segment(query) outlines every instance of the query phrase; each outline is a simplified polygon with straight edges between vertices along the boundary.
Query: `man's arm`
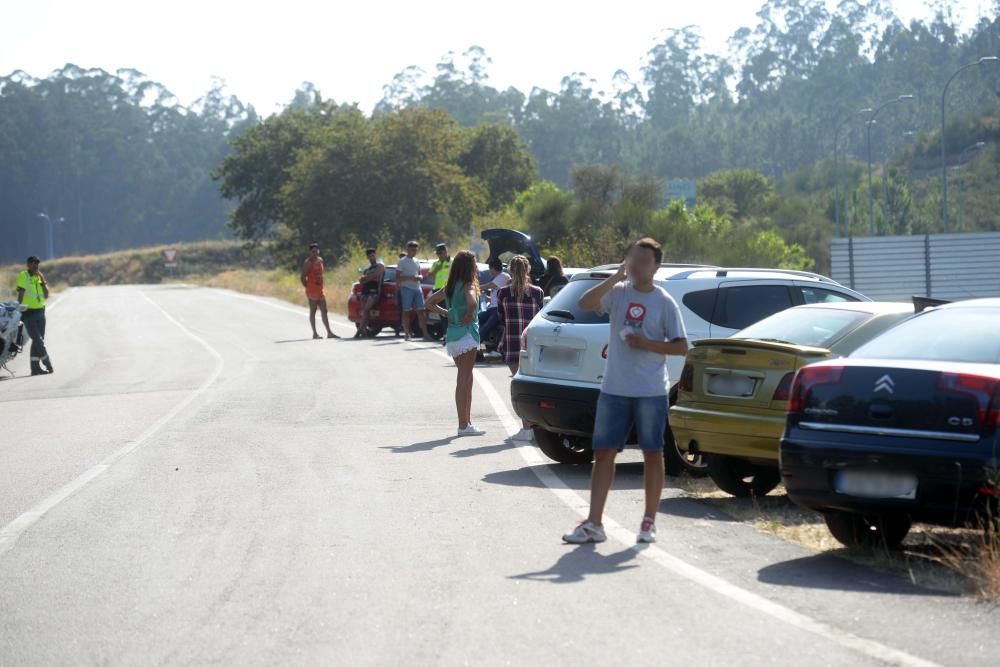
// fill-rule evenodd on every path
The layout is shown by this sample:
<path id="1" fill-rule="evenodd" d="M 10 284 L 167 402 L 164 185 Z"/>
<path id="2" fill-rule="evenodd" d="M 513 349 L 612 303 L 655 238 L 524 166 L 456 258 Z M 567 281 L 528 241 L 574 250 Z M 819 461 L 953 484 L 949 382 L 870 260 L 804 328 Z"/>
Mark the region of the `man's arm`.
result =
<path id="1" fill-rule="evenodd" d="M 23 301 L 23 297 L 25 293 L 24 289 L 18 286 L 17 291 L 17 300 L 19 304 L 24 302 Z"/>
<path id="2" fill-rule="evenodd" d="M 49 299 L 49 290 L 47 285 L 47 281 L 45 280 L 44 276 L 41 272 L 37 272 L 39 277 L 43 291 L 44 298 Z"/>
<path id="3" fill-rule="evenodd" d="M 637 334 L 632 334 L 627 337 L 627 342 L 632 349 L 642 349 L 666 356 L 682 356 L 687 353 L 689 346 L 686 338 L 679 338 L 668 341 L 656 341 L 648 339 L 645 336 Z"/>
<path id="4" fill-rule="evenodd" d="M 625 265 L 622 263 L 617 272 L 583 294 L 579 301 L 579 306 L 584 310 L 595 312 L 599 312 L 603 311 L 602 304 L 603 297 L 610 292 L 616 284 L 626 279 Z"/>
<path id="5" fill-rule="evenodd" d="M 309 271 L 310 265 L 310 261 L 306 260 L 303 264 L 300 275 L 300 281 L 304 288 L 307 286 L 307 276 Z"/>

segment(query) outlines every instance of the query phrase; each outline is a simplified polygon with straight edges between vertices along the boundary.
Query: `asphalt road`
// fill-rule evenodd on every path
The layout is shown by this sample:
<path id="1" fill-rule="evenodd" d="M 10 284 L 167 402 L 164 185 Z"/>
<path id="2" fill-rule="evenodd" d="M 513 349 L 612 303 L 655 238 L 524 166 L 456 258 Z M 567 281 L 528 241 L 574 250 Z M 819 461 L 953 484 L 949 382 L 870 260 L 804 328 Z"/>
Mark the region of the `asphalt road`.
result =
<path id="1" fill-rule="evenodd" d="M 507 369 L 489 365 L 478 370 L 472 420 L 488 432 L 481 438 L 454 439 L 453 368 L 438 346 L 395 339 L 311 341 L 304 310 L 271 300 L 188 287 L 113 287 L 70 289 L 49 309 L 49 339 L 56 375 L 30 379 L 24 356 L 12 365 L 18 377 L 0 383 L 0 664 L 553 664 L 985 664 L 1000 656 L 1000 610 L 976 601 L 932 593 L 897 577 L 809 551 L 764 534 L 668 487 L 660 508 L 658 545 L 638 548 L 633 541 L 641 511 L 641 468 L 637 454 L 625 455 L 609 506 L 609 542 L 595 547 L 568 547 L 559 538 L 586 510 L 587 470 L 549 465 L 532 446 L 514 446 L 507 437 L 519 427 L 510 410 Z M 340 320 L 336 330 L 347 336 L 353 330 Z"/>

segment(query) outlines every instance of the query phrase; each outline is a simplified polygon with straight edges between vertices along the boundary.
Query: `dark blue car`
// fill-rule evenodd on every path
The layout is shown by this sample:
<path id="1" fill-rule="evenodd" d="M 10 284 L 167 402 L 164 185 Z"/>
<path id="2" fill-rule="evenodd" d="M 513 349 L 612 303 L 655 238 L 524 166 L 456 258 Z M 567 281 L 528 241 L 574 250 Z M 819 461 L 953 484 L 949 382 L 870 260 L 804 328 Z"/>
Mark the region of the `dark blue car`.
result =
<path id="1" fill-rule="evenodd" d="M 802 367 L 793 382 L 786 426 L 780 449 L 780 469 L 789 497 L 798 504 L 822 512 L 832 535 L 847 546 L 899 545 L 914 521 L 949 526 L 982 525 L 988 516 L 996 517 L 1000 439 L 1000 298 L 953 303 L 921 313 L 888 331 L 846 358 Z"/>

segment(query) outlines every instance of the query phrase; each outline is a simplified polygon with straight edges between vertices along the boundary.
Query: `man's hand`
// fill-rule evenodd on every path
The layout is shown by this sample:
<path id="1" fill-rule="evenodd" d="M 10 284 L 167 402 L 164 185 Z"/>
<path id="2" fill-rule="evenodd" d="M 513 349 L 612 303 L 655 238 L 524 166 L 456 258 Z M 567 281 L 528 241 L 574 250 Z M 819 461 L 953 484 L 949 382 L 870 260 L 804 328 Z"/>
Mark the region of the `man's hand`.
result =
<path id="1" fill-rule="evenodd" d="M 627 279 L 626 265 L 624 261 L 619 265 L 618 271 L 614 274 L 613 278 L 615 283 L 621 282 Z"/>
<path id="2" fill-rule="evenodd" d="M 640 350 L 648 349 L 648 340 L 645 336 L 637 334 L 629 334 L 625 339 L 630 348 Z"/>

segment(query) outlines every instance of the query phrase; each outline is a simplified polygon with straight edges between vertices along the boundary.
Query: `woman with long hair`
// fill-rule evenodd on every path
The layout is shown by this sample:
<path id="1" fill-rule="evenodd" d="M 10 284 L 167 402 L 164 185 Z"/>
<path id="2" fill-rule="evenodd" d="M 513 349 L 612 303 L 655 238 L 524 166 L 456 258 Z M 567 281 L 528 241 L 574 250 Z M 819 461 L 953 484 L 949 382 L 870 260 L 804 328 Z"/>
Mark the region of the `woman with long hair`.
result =
<path id="1" fill-rule="evenodd" d="M 498 313 L 504 328 L 503 348 L 505 360 L 513 376 L 519 368 L 520 345 L 521 337 L 526 327 L 542 308 L 544 296 L 542 289 L 532 284 L 530 278 L 530 262 L 524 257 L 519 255 L 512 258 L 507 265 L 511 280 L 511 284 L 500 289 L 498 295 Z M 522 429 L 514 436 L 514 440 L 530 442 L 533 438 L 533 433 L 527 422 L 522 422 Z"/>
<path id="2" fill-rule="evenodd" d="M 448 325 L 446 340 L 446 351 L 455 361 L 457 368 L 455 399 L 458 421 L 457 437 L 482 435 L 486 432 L 477 428 L 471 422 L 471 407 L 473 383 L 473 371 L 480 345 L 478 315 L 479 291 L 478 272 L 475 257 L 470 251 L 461 251 L 453 258 L 446 286 L 431 296 L 426 303 L 427 309 L 447 317 Z M 440 305 L 443 300 L 447 308 Z"/>
<path id="3" fill-rule="evenodd" d="M 547 260 L 546 265 L 546 269 L 539 282 L 545 296 L 553 296 L 569 282 L 565 275 L 561 260 L 558 256 L 552 255 Z"/>

